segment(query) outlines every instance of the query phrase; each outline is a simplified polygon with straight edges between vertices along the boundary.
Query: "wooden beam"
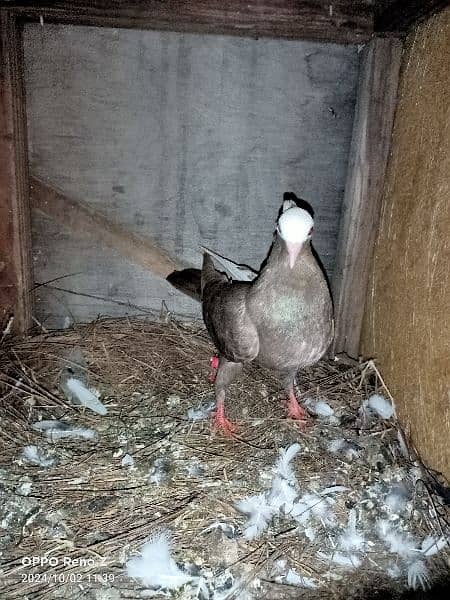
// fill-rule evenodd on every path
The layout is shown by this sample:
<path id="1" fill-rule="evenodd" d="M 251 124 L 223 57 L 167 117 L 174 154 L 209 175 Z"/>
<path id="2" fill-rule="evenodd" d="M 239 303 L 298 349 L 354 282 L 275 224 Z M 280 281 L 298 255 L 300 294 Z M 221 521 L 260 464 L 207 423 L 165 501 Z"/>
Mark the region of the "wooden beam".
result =
<path id="1" fill-rule="evenodd" d="M 375 38 L 363 50 L 362 62 L 346 185 L 338 244 L 333 290 L 335 306 L 336 332 L 334 346 L 334 353 L 346 352 L 351 357 L 359 356 L 361 329 L 376 231 L 378 226 L 384 177 L 389 151 L 396 102 L 402 47 L 400 40 L 389 38 L 385 39 Z"/>
<path id="2" fill-rule="evenodd" d="M 382 0 L 376 3 L 374 28 L 376 33 L 388 33 L 405 34 L 408 30 L 435 13 L 443 9 L 449 5 L 448 0 Z"/>
<path id="3" fill-rule="evenodd" d="M 149 238 L 142 238 L 134 234 L 95 211 L 87 204 L 69 197 L 36 178 L 32 176 L 30 189 L 32 206 L 54 220 L 67 230 L 72 233 L 95 240 L 115 250 L 135 264 L 139 264 L 156 275 L 164 278 L 173 271 L 181 267 L 175 262 Z"/>
<path id="4" fill-rule="evenodd" d="M 13 315 L 15 332 L 24 333 L 31 325 L 32 309 L 32 298 L 30 292 L 32 284 L 31 255 L 31 234 L 28 198 L 28 173 L 25 106 L 22 77 L 23 69 L 22 42 L 20 30 L 12 13 L 3 10 L 0 15 L 0 198 L 0 326 Z"/>
<path id="5" fill-rule="evenodd" d="M 373 31 L 373 0 L 251 0 L 247 2 L 240 0 L 134 0 L 103 0 L 39 1 L 12 1 L 7 3 L 22 17 L 38 21 L 100 26 L 121 27 L 235 35 L 250 37 L 266 37 L 296 39 L 312 39 L 346 43 L 358 43 L 369 40 Z"/>

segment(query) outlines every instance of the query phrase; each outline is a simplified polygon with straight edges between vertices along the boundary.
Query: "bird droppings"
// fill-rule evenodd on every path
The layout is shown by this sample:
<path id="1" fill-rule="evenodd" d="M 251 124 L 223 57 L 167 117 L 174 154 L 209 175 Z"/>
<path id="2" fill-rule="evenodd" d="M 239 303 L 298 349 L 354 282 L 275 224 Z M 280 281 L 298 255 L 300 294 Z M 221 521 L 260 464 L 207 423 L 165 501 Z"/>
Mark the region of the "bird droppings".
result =
<path id="1" fill-rule="evenodd" d="M 0 529 L 1 577 L 7 584 L 5 597 L 38 600 L 54 598 L 117 600 L 145 597 L 208 600 L 307 599 L 399 598 L 404 589 L 428 590 L 448 576 L 448 509 L 434 490 L 430 473 L 422 464 L 392 414 L 387 418 L 373 410 L 365 416 L 362 410 L 374 394 L 389 398 L 373 363 L 351 364 L 326 360 L 297 374 L 299 403 L 310 397 L 312 407 L 324 401 L 327 414 L 312 416 L 305 432 L 284 415 L 281 405 L 282 386 L 271 373 L 253 366 L 229 390 L 229 411 L 240 427 L 235 438 L 227 439 L 211 430 L 210 416 L 215 391 L 208 381 L 209 358 L 214 351 L 202 327 L 174 322 L 154 323 L 137 319 L 108 319 L 23 340 L 7 339 L 0 362 L 1 384 L 5 399 L 1 404 Z M 72 349 L 83 355 L 83 369 L 109 410 L 103 417 L 80 406 L 68 406 L 60 382 Z M 27 556 L 53 557 L 55 564 L 25 566 Z M 95 436 L 66 437 L 68 431 L 95 431 Z M 63 578 L 56 583 L 32 577 L 37 573 Z M 81 577 L 83 590 L 68 575 Z"/>

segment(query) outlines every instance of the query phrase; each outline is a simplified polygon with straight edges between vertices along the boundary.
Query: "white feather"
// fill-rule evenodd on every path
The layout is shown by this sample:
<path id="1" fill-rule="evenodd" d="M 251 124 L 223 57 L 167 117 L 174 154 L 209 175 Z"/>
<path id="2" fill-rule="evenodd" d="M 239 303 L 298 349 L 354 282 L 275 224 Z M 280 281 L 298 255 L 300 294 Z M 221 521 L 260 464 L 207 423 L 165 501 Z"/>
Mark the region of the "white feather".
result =
<path id="1" fill-rule="evenodd" d="M 99 401 L 99 392 L 90 390 L 86 387 L 83 382 L 78 379 L 72 377 L 67 380 L 65 384 L 70 393 L 77 399 L 80 404 L 101 415 L 107 415 L 107 408 Z"/>
<path id="2" fill-rule="evenodd" d="M 313 526 L 309 526 L 305 528 L 304 532 L 307 538 L 311 541 L 315 541 L 317 534 L 317 533 Z"/>
<path id="3" fill-rule="evenodd" d="M 349 516 L 348 523 L 347 527 L 339 538 L 339 544 L 342 549 L 347 551 L 350 550 L 363 550 L 366 544 L 365 538 L 361 533 L 356 530 L 356 512 L 354 509 L 350 511 Z"/>
<path id="4" fill-rule="evenodd" d="M 335 501 L 328 497 L 322 497 L 314 493 L 305 493 L 294 505 L 290 514 L 296 521 L 302 524 L 306 524 L 310 518 L 316 518 L 328 524 L 333 524 L 335 520 L 334 514 L 330 507 Z"/>
<path id="5" fill-rule="evenodd" d="M 394 563 L 389 567 L 388 567 L 386 571 L 389 577 L 393 579 L 397 579 L 401 576 L 402 572 L 398 565 Z"/>
<path id="6" fill-rule="evenodd" d="M 395 532 L 387 520 L 379 520 L 377 523 L 378 534 L 380 538 L 389 548 L 390 552 L 397 554 L 404 558 L 410 557 L 417 552 L 417 545 L 412 537 L 399 532 Z"/>
<path id="7" fill-rule="evenodd" d="M 206 406 L 200 407 L 196 409 L 192 408 L 188 409 L 187 414 L 188 418 L 193 421 L 206 420 L 215 407 L 215 401 Z"/>
<path id="8" fill-rule="evenodd" d="M 336 564 L 343 567 L 354 568 L 358 568 L 362 563 L 361 559 L 357 556 L 353 554 L 344 554 L 340 552 L 335 552 L 331 554 L 327 554 L 322 552 L 317 552 L 318 556 L 323 559 Z"/>
<path id="9" fill-rule="evenodd" d="M 323 489 L 320 493 L 323 495 L 338 493 L 346 491 L 347 491 L 351 488 L 341 485 L 335 485 Z"/>
<path id="10" fill-rule="evenodd" d="M 127 573 L 130 577 L 140 579 L 145 586 L 152 588 L 176 589 L 193 579 L 178 567 L 171 555 L 171 542 L 170 533 L 166 530 L 158 533 L 141 547 L 141 556 L 132 558 L 126 563 Z"/>
<path id="11" fill-rule="evenodd" d="M 390 419 L 395 413 L 394 407 L 391 402 L 379 394 L 373 394 L 368 398 L 367 403 L 368 407 L 379 416 L 384 419 Z"/>
<path id="12" fill-rule="evenodd" d="M 129 454 L 125 454 L 122 459 L 121 461 L 121 465 L 124 467 L 134 467 L 134 458 Z"/>
<path id="13" fill-rule="evenodd" d="M 421 550 L 422 554 L 426 557 L 430 557 L 436 554 L 442 550 L 448 544 L 448 540 L 446 537 L 442 537 L 438 538 L 429 534 L 423 541 L 421 545 Z"/>
<path id="14" fill-rule="evenodd" d="M 397 483 L 399 484 L 394 484 L 389 492 L 386 496 L 384 502 L 389 509 L 394 513 L 402 513 L 406 509 L 408 500 L 410 499 L 410 495 L 407 489 L 403 483 Z"/>
<path id="15" fill-rule="evenodd" d="M 241 512 L 247 515 L 248 519 L 243 534 L 245 538 L 250 540 L 256 538 L 268 528 L 269 523 L 276 511 L 273 507 L 267 504 L 266 496 L 263 494 L 252 496 L 250 496 L 240 501 L 236 504 L 236 508 Z"/>
<path id="16" fill-rule="evenodd" d="M 36 422 L 32 426 L 33 429 L 45 434 L 50 440 L 55 441 L 62 439 L 82 439 L 90 441 L 96 441 L 98 438 L 98 433 L 94 430 L 80 427 L 76 427 L 68 423 L 55 420 L 44 420 Z"/>
<path id="17" fill-rule="evenodd" d="M 46 468 L 51 466 L 55 463 L 55 459 L 46 456 L 41 449 L 34 445 L 29 445 L 24 448 L 22 455 L 23 459 L 27 461 L 28 463 Z"/>
<path id="18" fill-rule="evenodd" d="M 360 456 L 356 446 L 343 438 L 339 438 L 330 441 L 327 446 L 328 451 L 334 453 L 340 453 L 344 454 L 348 461 L 354 458 Z"/>
<path id="19" fill-rule="evenodd" d="M 410 588 L 417 589 L 419 586 L 425 589 L 428 587 L 429 581 L 429 574 L 428 569 L 425 564 L 423 560 L 416 560 L 409 564 L 407 574 L 408 581 L 408 585 Z"/>
<path id="20" fill-rule="evenodd" d="M 201 250 L 205 252 L 211 256 L 226 270 L 233 280 L 238 281 L 251 281 L 256 278 L 257 273 L 256 271 L 247 266 L 238 264 L 230 260 L 203 246 L 200 246 Z"/>
<path id="21" fill-rule="evenodd" d="M 289 513 L 292 509 L 294 503 L 299 493 L 295 489 L 287 480 L 280 476 L 276 476 L 273 480 L 271 489 L 268 498 L 268 505 L 277 510 L 284 508 L 285 513 Z"/>
<path id="22" fill-rule="evenodd" d="M 317 415 L 325 418 L 329 418 L 334 416 L 334 411 L 332 407 L 325 401 L 312 398 L 306 398 L 303 402 L 308 408 L 312 412 Z"/>
<path id="23" fill-rule="evenodd" d="M 286 575 L 279 576 L 275 578 L 275 582 L 283 583 L 300 587 L 308 589 L 314 589 L 318 587 L 318 583 L 316 579 L 303 575 L 301 575 L 293 569 L 289 569 Z"/>
<path id="24" fill-rule="evenodd" d="M 284 478 L 292 484 L 295 485 L 296 483 L 296 478 L 291 464 L 290 464 L 292 460 L 295 456 L 300 450 L 300 444 L 295 443 L 285 449 L 280 449 L 280 456 L 277 461 L 275 468 L 277 474 Z"/>

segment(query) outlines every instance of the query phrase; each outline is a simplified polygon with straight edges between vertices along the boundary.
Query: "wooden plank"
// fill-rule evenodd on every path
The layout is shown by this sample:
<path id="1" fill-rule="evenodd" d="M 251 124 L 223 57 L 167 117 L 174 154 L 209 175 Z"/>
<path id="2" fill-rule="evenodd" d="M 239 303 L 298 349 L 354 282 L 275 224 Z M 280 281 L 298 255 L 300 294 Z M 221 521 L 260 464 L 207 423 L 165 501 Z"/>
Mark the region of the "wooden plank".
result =
<path id="1" fill-rule="evenodd" d="M 30 189 L 32 206 L 51 218 L 72 233 L 91 238 L 117 251 L 132 262 L 140 265 L 157 275 L 164 278 L 174 270 L 181 267 L 174 261 L 150 239 L 139 237 L 95 211 L 86 204 L 67 196 L 36 178 L 32 176 Z"/>
<path id="2" fill-rule="evenodd" d="M 14 8 L 18 14 L 29 19 L 66 23 L 101 26 L 122 27 L 236 35 L 250 37 L 269 37 L 295 39 L 312 39 L 348 43 L 358 43 L 370 39 L 373 31 L 373 0 L 285 0 L 260 0 L 248 2 L 237 0 L 145 0 L 138 1 L 122 0 L 74 0 L 72 1 L 10 2 L 9 6 Z"/>
<path id="3" fill-rule="evenodd" d="M 349 167 L 344 199 L 333 284 L 333 293 L 335 305 L 336 331 L 334 346 L 334 353 L 344 352 L 353 357 L 359 356 L 361 330 L 366 298 L 366 293 L 375 238 L 378 225 L 385 171 L 388 157 L 395 109 L 402 49 L 402 43 L 397 39 L 375 39 L 364 48 L 349 163 Z"/>
<path id="4" fill-rule="evenodd" d="M 375 14 L 375 22 L 374 27 L 376 32 L 382 33 L 391 32 L 398 34 L 405 33 L 411 28 L 432 15 L 448 6 L 449 4 L 448 0 L 382 0 L 376 3 Z"/>
<path id="5" fill-rule="evenodd" d="M 14 17 L 9 12 L 1 11 L 0 52 L 0 234 L 0 325 L 14 315 L 14 328 L 16 332 L 23 332 L 31 325 L 32 305 L 31 288 L 32 284 L 31 263 L 31 233 L 28 200 L 28 175 L 25 108 L 22 77 L 22 39 Z"/>

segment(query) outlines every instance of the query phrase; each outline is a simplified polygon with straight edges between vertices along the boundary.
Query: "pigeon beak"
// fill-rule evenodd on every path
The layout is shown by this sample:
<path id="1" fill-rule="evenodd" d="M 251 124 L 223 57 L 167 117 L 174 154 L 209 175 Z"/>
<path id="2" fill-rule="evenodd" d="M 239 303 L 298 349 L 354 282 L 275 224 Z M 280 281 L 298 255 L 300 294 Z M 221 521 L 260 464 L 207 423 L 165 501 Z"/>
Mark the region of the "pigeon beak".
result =
<path id="1" fill-rule="evenodd" d="M 298 255 L 301 249 L 303 244 L 302 243 L 286 242 L 289 258 L 289 265 L 292 270 Z"/>

